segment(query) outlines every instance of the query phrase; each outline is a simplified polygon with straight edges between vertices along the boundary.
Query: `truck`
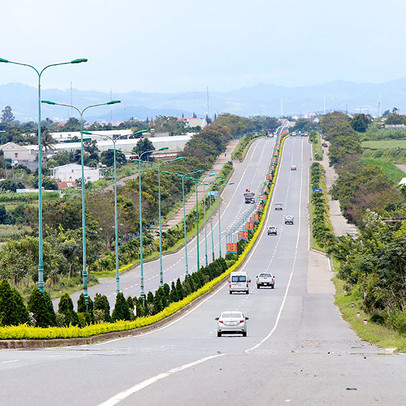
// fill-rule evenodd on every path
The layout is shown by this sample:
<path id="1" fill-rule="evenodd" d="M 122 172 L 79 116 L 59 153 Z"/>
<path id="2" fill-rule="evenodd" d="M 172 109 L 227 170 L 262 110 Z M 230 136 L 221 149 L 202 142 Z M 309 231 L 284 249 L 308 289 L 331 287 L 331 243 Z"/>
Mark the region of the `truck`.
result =
<path id="1" fill-rule="evenodd" d="M 252 192 L 248 189 L 247 188 L 244 194 L 245 204 L 255 204 L 255 193 Z"/>
<path id="2" fill-rule="evenodd" d="M 269 286 L 273 289 L 274 289 L 275 281 L 275 276 L 270 273 L 266 272 L 262 273 L 261 273 L 256 277 L 256 281 L 257 289 L 260 289 L 261 286 Z"/>

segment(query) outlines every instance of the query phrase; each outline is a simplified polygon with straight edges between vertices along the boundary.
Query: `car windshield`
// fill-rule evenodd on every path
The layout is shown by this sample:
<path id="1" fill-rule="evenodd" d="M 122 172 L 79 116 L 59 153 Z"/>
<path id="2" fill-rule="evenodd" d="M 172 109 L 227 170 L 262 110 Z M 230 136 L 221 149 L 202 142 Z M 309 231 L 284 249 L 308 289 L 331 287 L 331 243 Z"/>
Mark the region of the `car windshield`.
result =
<path id="1" fill-rule="evenodd" d="M 246 282 L 246 276 L 242 275 L 236 275 L 232 276 L 232 282 Z"/>
<path id="2" fill-rule="evenodd" d="M 263 277 L 271 277 L 271 274 L 266 273 L 262 273 L 258 276 Z"/>
<path id="3" fill-rule="evenodd" d="M 242 317 L 242 313 L 238 312 L 224 312 L 223 314 L 222 312 L 221 318 L 240 318 Z"/>

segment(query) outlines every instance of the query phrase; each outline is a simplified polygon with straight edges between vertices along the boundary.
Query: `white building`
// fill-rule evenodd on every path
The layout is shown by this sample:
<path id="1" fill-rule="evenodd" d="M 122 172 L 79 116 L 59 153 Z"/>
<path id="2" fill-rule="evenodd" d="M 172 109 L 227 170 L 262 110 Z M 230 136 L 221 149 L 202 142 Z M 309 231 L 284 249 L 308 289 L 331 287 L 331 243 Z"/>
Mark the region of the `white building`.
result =
<path id="1" fill-rule="evenodd" d="M 37 151 L 29 146 L 22 146 L 12 142 L 8 142 L 0 147 L 0 148 L 4 153 L 4 158 L 12 161 L 13 163 L 17 161 L 17 163 L 34 162 L 37 158 Z M 38 145 L 37 148 L 38 151 Z"/>
<path id="2" fill-rule="evenodd" d="M 93 132 L 98 135 L 92 135 L 84 134 L 84 138 L 89 139 L 93 139 L 98 141 L 104 138 L 102 136 L 108 136 L 114 139 L 118 137 L 129 136 L 133 133 L 131 129 L 120 130 L 97 130 Z M 80 131 L 73 131 L 69 132 L 54 132 L 50 133 L 53 139 L 59 143 L 68 142 L 72 140 L 72 139 L 76 139 L 80 140 L 81 136 Z"/>
<path id="3" fill-rule="evenodd" d="M 58 181 L 63 182 L 73 182 L 78 179 L 81 179 L 82 174 L 82 170 L 81 165 L 75 164 L 68 164 L 50 169 L 50 177 Z M 96 168 L 97 169 L 84 166 L 84 171 L 86 182 L 94 182 L 98 180 L 102 177 L 100 173 L 100 169 Z"/>

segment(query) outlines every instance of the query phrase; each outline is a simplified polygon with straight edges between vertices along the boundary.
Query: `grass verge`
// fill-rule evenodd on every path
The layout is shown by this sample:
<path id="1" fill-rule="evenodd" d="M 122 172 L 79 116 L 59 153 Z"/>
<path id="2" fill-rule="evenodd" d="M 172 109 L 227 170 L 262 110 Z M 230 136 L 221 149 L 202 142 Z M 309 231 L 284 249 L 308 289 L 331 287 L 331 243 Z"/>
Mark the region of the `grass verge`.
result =
<path id="1" fill-rule="evenodd" d="M 362 309 L 362 300 L 344 291 L 344 282 L 335 276 L 334 275 L 333 280 L 336 288 L 335 303 L 338 306 L 344 320 L 348 322 L 352 328 L 362 340 L 364 340 L 376 345 L 381 348 L 389 349 L 396 349 L 395 352 L 406 352 L 406 336 L 403 336 L 395 331 L 379 324 L 368 321 L 367 325 L 364 325 L 364 319 L 368 319 L 368 317 Z M 360 312 L 360 316 L 357 318 L 357 312 Z"/>

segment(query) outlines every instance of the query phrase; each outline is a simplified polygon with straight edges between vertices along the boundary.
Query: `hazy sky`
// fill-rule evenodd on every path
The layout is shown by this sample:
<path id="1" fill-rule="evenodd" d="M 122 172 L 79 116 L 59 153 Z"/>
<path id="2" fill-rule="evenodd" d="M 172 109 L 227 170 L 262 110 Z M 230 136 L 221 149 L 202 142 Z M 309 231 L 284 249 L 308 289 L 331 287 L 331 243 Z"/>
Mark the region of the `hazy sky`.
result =
<path id="1" fill-rule="evenodd" d="M 293 86 L 316 84 L 337 80 L 378 83 L 406 76 L 405 29 L 406 2 L 402 0 L 249 0 L 147 0 L 10 0 L 2 4 L 0 31 L 0 58 L 32 64 L 39 68 L 48 64 L 84 57 L 90 59 L 87 64 L 51 68 L 43 75 L 43 88 L 69 89 L 71 82 L 74 88 L 84 90 L 89 89 L 115 93 L 137 90 L 147 92 L 172 92 L 209 89 L 213 91 L 231 90 L 260 83 Z M 0 84 L 18 82 L 30 85 L 36 85 L 36 75 L 26 68 L 0 63 Z"/>

